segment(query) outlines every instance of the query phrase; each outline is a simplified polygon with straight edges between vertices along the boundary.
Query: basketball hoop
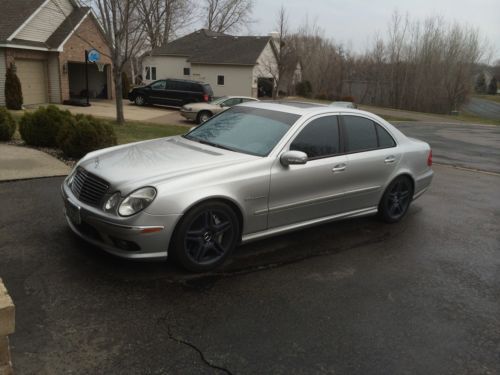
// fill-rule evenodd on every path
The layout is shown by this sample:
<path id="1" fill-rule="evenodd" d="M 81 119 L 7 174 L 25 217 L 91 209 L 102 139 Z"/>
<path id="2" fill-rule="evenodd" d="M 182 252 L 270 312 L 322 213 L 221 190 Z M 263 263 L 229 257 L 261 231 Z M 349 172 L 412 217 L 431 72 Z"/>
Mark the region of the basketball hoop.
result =
<path id="1" fill-rule="evenodd" d="M 99 72 L 103 72 L 104 70 L 105 64 L 101 62 L 95 62 L 95 63 L 97 66 Z"/>

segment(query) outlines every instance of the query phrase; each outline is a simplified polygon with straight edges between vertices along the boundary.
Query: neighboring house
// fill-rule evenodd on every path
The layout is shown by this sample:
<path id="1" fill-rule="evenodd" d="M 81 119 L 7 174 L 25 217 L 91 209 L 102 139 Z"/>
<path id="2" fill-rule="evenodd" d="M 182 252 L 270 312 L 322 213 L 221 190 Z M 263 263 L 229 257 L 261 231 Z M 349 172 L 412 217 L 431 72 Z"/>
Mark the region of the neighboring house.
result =
<path id="1" fill-rule="evenodd" d="M 142 63 L 143 69 L 143 82 L 148 83 L 158 79 L 171 78 L 182 78 L 202 81 L 210 84 L 215 96 L 232 95 L 258 97 L 258 82 L 263 79 L 272 80 L 272 74 L 276 69 L 276 44 L 271 36 L 233 36 L 201 29 L 153 50 L 149 54 L 144 56 Z"/>
<path id="2" fill-rule="evenodd" d="M 101 97 L 110 99 L 114 96 L 111 71 L 110 53 L 99 25 L 90 9 L 86 7 L 79 7 L 77 0 L 0 0 L 0 105 L 5 105 L 4 90 L 6 68 L 13 65 L 21 82 L 25 105 L 48 103 L 60 103 L 73 97 L 79 97 L 85 93 L 85 50 L 96 49 L 101 55 L 100 63 L 105 64 L 102 73 L 94 63 L 89 63 L 89 93 L 91 97 Z"/>

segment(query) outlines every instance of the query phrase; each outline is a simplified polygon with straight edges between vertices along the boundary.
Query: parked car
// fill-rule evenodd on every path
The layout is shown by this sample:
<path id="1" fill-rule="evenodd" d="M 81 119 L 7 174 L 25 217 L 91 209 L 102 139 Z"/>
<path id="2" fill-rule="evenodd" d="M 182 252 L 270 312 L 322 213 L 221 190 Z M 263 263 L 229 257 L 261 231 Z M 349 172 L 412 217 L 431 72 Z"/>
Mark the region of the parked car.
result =
<path id="1" fill-rule="evenodd" d="M 257 101 L 256 98 L 240 96 L 225 96 L 216 99 L 208 103 L 190 103 L 183 106 L 180 111 L 181 115 L 185 118 L 189 120 L 195 121 L 199 124 L 204 122 L 214 115 L 219 113 L 235 105 L 251 101 Z"/>
<path id="2" fill-rule="evenodd" d="M 427 143 L 406 136 L 380 117 L 365 111 L 307 104 L 254 102 L 238 105 L 220 113 L 186 134 L 113 147 L 92 152 L 79 161 L 61 186 L 67 221 L 73 231 L 86 240 L 117 256 L 135 259 L 164 259 L 168 256 L 174 257 L 189 271 L 205 271 L 220 265 L 238 244 L 340 219 L 376 214 L 389 223 L 400 221 L 406 213 L 411 202 L 427 190 L 433 177 L 431 149 Z"/>
<path id="3" fill-rule="evenodd" d="M 148 104 L 157 104 L 173 106 L 181 106 L 188 103 L 199 102 L 208 102 L 212 100 L 213 96 L 213 92 L 211 86 L 206 83 L 191 80 L 173 79 L 158 80 L 148 85 L 137 87 L 131 90 L 128 95 L 128 99 L 137 105 L 142 106 Z"/>
<path id="4" fill-rule="evenodd" d="M 335 101 L 331 103 L 328 105 L 336 107 L 349 108 L 356 109 L 357 107 L 357 105 L 355 103 L 346 101 Z"/>

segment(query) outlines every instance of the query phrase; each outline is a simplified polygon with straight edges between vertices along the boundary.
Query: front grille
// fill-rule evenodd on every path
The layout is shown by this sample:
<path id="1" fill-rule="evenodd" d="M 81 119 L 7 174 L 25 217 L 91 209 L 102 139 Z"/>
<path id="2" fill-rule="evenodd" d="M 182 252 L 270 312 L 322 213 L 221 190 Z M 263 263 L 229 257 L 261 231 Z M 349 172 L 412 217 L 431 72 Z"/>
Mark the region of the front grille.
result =
<path id="1" fill-rule="evenodd" d="M 104 196 L 108 190 L 109 184 L 104 180 L 100 178 L 80 167 L 78 168 L 71 185 L 71 189 L 76 198 L 83 202 L 97 207 L 101 205 Z"/>

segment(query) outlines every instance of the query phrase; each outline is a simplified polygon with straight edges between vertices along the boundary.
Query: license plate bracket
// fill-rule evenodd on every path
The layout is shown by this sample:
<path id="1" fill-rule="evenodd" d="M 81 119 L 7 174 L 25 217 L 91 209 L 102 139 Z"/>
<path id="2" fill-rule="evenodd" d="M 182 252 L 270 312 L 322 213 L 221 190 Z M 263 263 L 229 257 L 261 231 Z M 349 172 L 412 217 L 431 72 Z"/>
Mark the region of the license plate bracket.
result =
<path id="1" fill-rule="evenodd" d="M 81 220 L 80 207 L 69 200 L 66 200 L 65 205 L 65 209 L 66 215 L 71 221 L 73 223 L 77 225 L 81 224 Z"/>

